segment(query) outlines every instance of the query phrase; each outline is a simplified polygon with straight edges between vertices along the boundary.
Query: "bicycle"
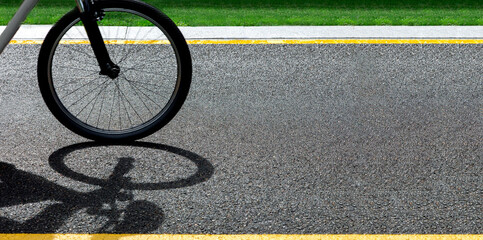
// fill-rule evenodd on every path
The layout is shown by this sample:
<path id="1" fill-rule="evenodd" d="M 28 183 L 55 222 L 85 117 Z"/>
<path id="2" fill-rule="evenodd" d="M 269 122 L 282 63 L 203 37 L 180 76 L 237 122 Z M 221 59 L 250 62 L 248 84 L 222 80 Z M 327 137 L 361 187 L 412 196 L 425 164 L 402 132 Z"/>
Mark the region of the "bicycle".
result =
<path id="1" fill-rule="evenodd" d="M 167 124 L 178 113 L 186 98 L 191 84 L 192 66 L 189 48 L 182 34 L 174 22 L 163 13 L 154 7 L 138 0 L 75 0 L 77 6 L 61 18 L 50 30 L 42 43 L 38 60 L 38 82 L 41 94 L 48 108 L 58 121 L 75 133 L 87 138 L 101 142 L 128 142 L 145 137 L 157 131 Z M 0 37 L 0 53 L 4 50 L 30 12 L 40 0 L 24 0 Z"/>

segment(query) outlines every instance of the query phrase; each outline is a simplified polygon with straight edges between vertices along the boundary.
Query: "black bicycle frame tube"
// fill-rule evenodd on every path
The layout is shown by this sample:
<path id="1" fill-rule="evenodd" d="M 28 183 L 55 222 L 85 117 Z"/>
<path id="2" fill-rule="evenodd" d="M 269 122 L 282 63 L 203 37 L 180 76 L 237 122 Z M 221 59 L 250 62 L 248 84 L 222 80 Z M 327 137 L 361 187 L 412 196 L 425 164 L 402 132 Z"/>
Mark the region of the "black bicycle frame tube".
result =
<path id="1" fill-rule="evenodd" d="M 81 14 L 81 20 L 87 33 L 87 35 L 92 47 L 100 68 L 100 74 L 109 75 L 114 65 L 110 58 L 103 39 L 98 26 L 97 21 L 98 17 L 94 7 L 94 2 L 90 0 L 76 0 L 77 5 L 79 10 Z"/>
<path id="2" fill-rule="evenodd" d="M 79 10 L 79 12 L 83 13 L 87 11 L 87 12 L 91 10 L 89 9 L 93 3 L 89 0 L 76 0 L 76 3 Z"/>

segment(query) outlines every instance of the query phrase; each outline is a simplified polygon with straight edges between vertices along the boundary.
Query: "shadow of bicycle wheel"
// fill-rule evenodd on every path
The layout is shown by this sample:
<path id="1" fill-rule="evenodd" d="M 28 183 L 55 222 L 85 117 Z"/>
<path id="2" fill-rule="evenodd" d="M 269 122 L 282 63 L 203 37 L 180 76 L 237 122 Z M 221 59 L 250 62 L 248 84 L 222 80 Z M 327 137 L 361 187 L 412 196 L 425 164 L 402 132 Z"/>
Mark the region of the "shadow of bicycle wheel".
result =
<path id="1" fill-rule="evenodd" d="M 102 186 L 109 184 L 109 180 L 96 178 L 80 173 L 74 171 L 67 166 L 64 161 L 65 157 L 75 151 L 84 150 L 90 148 L 108 146 L 124 146 L 146 148 L 156 150 L 169 152 L 178 155 L 187 159 L 194 163 L 197 167 L 197 171 L 189 177 L 172 181 L 153 183 L 140 183 L 126 182 L 122 187 L 123 189 L 130 190 L 156 190 L 180 188 L 194 185 L 208 180 L 214 174 L 214 168 L 208 160 L 195 153 L 175 147 L 161 144 L 145 142 L 135 142 L 128 144 L 118 144 L 114 145 L 102 144 L 94 142 L 86 142 L 72 145 L 59 149 L 50 155 L 49 160 L 49 164 L 54 170 L 67 177 L 78 181 L 90 184 Z"/>

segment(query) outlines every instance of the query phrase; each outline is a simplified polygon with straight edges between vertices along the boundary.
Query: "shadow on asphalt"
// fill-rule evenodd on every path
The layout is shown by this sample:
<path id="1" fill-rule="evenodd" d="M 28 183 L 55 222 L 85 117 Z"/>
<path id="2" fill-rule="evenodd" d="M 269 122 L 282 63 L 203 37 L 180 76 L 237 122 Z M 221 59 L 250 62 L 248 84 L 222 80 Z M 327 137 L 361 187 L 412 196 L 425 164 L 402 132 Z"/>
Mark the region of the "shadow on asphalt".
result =
<path id="1" fill-rule="evenodd" d="M 124 176 L 134 167 L 135 158 L 125 157 L 119 158 L 116 166 L 110 176 L 106 179 L 93 178 L 74 171 L 68 168 L 64 162 L 66 156 L 75 151 L 108 145 L 98 144 L 94 142 L 88 142 L 71 145 L 60 149 L 50 155 L 49 163 L 52 168 L 64 176 L 82 182 L 100 186 L 101 188 L 87 193 L 76 191 L 54 183 L 41 176 L 17 169 L 14 165 L 0 162 L 0 208 L 44 201 L 56 201 L 31 219 L 21 222 L 4 217 L 0 217 L 0 233 L 50 233 L 55 232 L 75 213 L 85 208 L 88 214 L 107 219 L 106 223 L 95 232 L 104 233 L 146 233 L 158 229 L 164 221 L 164 213 L 160 207 L 146 200 L 134 200 L 134 196 L 131 190 L 159 190 L 188 187 L 206 181 L 212 176 L 214 169 L 210 162 L 197 154 L 175 147 L 159 144 L 144 142 L 136 142 L 129 144 L 116 146 L 130 146 L 146 148 L 158 151 L 164 151 L 178 155 L 192 161 L 197 167 L 197 172 L 187 178 L 168 182 L 152 183 L 137 183 L 131 182 L 129 177 Z M 123 202 L 128 205 L 121 209 L 118 202 Z"/>

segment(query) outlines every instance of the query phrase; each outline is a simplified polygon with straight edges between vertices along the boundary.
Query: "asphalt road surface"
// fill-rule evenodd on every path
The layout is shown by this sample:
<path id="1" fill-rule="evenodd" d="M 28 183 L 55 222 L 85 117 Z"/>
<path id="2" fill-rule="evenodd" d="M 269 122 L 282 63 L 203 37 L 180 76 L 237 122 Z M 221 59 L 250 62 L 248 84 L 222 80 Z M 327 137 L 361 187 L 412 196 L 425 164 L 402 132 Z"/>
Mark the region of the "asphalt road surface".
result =
<path id="1" fill-rule="evenodd" d="M 482 134 L 483 45 L 192 45 L 194 74 L 191 92 L 183 108 L 173 121 L 157 133 L 130 146 L 99 146 L 73 134 L 55 120 L 42 101 L 36 82 L 36 59 L 40 45 L 14 45 L 7 48 L 0 58 L 0 232 L 73 233 L 248 233 L 295 233 L 483 233 L 483 187 Z"/>

